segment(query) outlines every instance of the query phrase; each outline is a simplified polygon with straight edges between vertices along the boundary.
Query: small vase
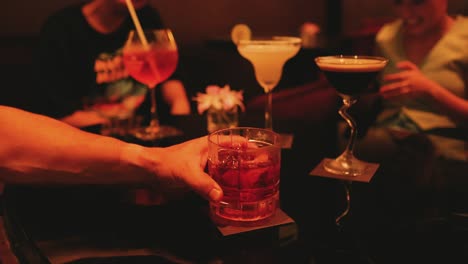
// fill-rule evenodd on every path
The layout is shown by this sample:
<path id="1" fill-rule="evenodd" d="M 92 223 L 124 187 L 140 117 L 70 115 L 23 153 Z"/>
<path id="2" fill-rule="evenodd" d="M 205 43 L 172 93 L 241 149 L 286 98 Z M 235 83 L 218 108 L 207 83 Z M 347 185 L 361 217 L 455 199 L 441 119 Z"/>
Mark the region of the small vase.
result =
<path id="1" fill-rule="evenodd" d="M 211 133 L 217 130 L 227 128 L 237 127 L 238 125 L 238 107 L 234 107 L 228 110 L 221 109 L 221 110 L 211 108 L 207 110 L 207 129 L 209 133 Z"/>

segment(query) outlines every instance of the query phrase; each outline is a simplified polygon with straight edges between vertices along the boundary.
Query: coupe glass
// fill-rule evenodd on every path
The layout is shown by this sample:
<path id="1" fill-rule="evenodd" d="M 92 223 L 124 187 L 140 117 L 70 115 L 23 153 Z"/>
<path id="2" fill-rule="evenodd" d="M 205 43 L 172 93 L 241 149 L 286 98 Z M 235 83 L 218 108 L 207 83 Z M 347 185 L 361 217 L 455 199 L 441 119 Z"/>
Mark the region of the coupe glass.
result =
<path id="1" fill-rule="evenodd" d="M 297 54 L 301 46 L 301 39 L 297 37 L 281 36 L 274 36 L 269 38 L 253 39 L 248 39 L 240 40 L 237 44 L 238 52 L 245 58 L 251 62 L 254 68 L 256 79 L 267 95 L 267 101 L 265 111 L 265 128 L 272 130 L 273 129 L 272 108 L 272 91 L 278 84 L 281 78 L 284 64 L 291 58 Z"/>
<path id="2" fill-rule="evenodd" d="M 357 134 L 357 125 L 353 118 L 348 114 L 348 110 L 358 99 L 360 95 L 371 92 L 372 83 L 378 74 L 386 65 L 388 60 L 382 57 L 364 56 L 345 56 L 340 55 L 336 56 L 325 56 L 316 58 L 315 62 L 331 84 L 337 91 L 343 102 L 343 105 L 339 111 L 340 116 L 346 121 L 351 130 L 348 142 L 344 152 L 335 159 L 324 161 L 324 169 L 329 172 L 336 174 L 354 176 L 362 175 L 366 170 L 368 165 L 355 157 L 353 151 Z"/>
<path id="3" fill-rule="evenodd" d="M 171 30 L 169 29 L 152 29 L 144 31 L 145 39 L 141 39 L 135 30 L 130 31 L 125 45 L 123 49 L 123 59 L 126 69 L 131 77 L 140 82 L 148 86 L 151 98 L 151 118 L 149 126 L 138 129 L 134 132 L 136 137 L 143 140 L 152 140 L 177 135 L 181 133 L 179 130 L 173 127 L 160 125 L 157 110 L 155 91 L 156 86 L 169 78 L 174 72 L 177 66 L 178 60 L 178 49 Z"/>

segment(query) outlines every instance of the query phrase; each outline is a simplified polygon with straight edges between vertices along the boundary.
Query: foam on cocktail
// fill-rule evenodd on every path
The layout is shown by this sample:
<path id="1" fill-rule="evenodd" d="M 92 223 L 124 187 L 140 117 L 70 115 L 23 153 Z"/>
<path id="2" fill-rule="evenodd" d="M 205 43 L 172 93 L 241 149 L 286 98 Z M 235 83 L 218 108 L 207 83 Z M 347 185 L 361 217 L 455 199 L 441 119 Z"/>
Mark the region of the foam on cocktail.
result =
<path id="1" fill-rule="evenodd" d="M 327 71 L 344 72 L 370 72 L 379 71 L 383 69 L 386 65 L 386 60 L 371 59 L 365 58 L 347 58 L 332 57 L 328 58 L 324 58 L 316 61 L 321 70 Z"/>
<path id="2" fill-rule="evenodd" d="M 381 70 L 386 66 L 387 60 L 384 58 L 378 57 L 356 56 L 329 56 L 325 57 L 319 57 L 314 60 L 333 87 L 337 90 L 340 95 L 355 98 L 365 93 L 372 93 L 376 91 L 377 86 L 370 85 Z"/>

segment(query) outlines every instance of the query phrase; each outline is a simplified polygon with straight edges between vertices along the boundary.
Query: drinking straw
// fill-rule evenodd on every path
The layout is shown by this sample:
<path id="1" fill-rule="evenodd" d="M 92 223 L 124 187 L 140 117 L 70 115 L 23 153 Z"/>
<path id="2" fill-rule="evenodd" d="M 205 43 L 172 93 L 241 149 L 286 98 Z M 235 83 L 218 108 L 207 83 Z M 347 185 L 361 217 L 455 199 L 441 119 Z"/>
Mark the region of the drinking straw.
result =
<path id="1" fill-rule="evenodd" d="M 126 0 L 126 4 L 127 6 L 133 21 L 138 34 L 140 39 L 141 39 L 143 46 L 145 50 L 149 51 L 150 49 L 148 42 L 144 33 L 138 17 L 136 13 L 135 9 L 133 5 L 132 0 Z M 158 80 L 161 77 L 159 71 L 158 71 L 154 61 L 152 60 L 148 60 L 149 65 L 152 71 L 157 78 Z M 152 100 L 155 101 L 154 96 L 154 89 L 151 89 L 152 93 Z M 153 88 L 155 87 L 150 87 Z"/>
<path id="2" fill-rule="evenodd" d="M 141 39 L 144 49 L 149 50 L 149 47 L 148 42 L 145 36 L 140 22 L 136 13 L 135 9 L 131 0 L 126 0 L 126 4 L 136 29 L 140 39 Z M 151 124 L 155 123 L 154 121 L 158 122 L 157 121 L 157 117 L 155 120 L 154 116 L 157 116 L 157 112 L 155 94 L 155 87 L 150 87 L 151 93 L 151 102 L 152 100 L 150 111 L 151 111 L 152 119 Z M 154 62 L 155 61 L 150 60 L 148 61 L 150 66 L 150 67 L 153 72 L 157 77 L 159 80 L 159 72 Z"/>
<path id="3" fill-rule="evenodd" d="M 126 4 L 129 11 L 132 19 L 134 23 L 135 27 L 145 49 L 148 49 L 148 43 L 146 38 L 143 32 L 143 30 L 138 17 L 136 13 L 135 9 L 133 5 L 132 0 L 126 0 Z"/>

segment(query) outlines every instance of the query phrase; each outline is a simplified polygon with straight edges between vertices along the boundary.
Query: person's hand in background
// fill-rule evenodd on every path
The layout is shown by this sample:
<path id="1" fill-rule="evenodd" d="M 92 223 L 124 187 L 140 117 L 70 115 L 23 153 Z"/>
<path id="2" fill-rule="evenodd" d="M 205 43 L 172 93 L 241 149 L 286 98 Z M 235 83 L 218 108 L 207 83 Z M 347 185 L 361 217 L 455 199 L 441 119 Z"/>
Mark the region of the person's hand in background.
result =
<path id="1" fill-rule="evenodd" d="M 407 61 L 402 61 L 397 64 L 397 68 L 401 71 L 399 72 L 385 75 L 383 78 L 385 84 L 381 86 L 380 91 L 381 94 L 384 99 L 388 99 L 390 100 L 404 96 L 413 98 L 422 97 L 428 97 L 432 96 L 433 89 L 437 89 L 439 85 L 433 81 L 427 78 L 419 69 L 416 65 L 411 62 Z"/>

